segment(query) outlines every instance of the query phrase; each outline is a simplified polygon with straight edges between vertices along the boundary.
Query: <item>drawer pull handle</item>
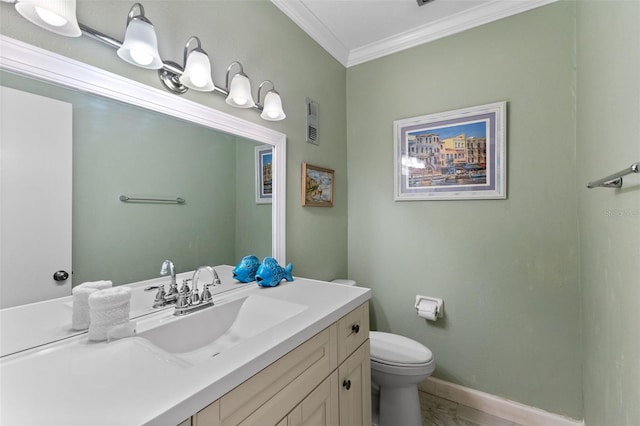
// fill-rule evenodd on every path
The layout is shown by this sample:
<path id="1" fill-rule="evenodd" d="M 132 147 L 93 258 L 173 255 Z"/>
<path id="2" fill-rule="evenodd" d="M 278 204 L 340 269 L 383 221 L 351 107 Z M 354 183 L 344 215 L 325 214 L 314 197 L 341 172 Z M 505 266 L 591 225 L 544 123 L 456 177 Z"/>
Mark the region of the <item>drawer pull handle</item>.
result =
<path id="1" fill-rule="evenodd" d="M 353 324 L 351 328 L 352 332 L 356 334 L 358 334 L 360 330 L 360 326 L 357 324 Z"/>
<path id="2" fill-rule="evenodd" d="M 342 386 L 348 390 L 351 388 L 351 381 L 349 380 L 344 380 L 342 384 Z"/>

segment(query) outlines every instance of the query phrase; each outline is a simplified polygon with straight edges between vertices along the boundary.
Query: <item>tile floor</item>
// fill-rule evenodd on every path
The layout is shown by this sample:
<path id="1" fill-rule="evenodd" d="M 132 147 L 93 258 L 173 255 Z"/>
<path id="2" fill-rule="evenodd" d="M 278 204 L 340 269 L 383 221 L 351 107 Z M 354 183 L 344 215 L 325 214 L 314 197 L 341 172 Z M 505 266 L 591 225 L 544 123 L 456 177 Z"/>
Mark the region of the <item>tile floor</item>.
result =
<path id="1" fill-rule="evenodd" d="M 420 402 L 423 418 L 423 426 L 523 426 L 483 412 L 421 391 L 419 392 Z"/>

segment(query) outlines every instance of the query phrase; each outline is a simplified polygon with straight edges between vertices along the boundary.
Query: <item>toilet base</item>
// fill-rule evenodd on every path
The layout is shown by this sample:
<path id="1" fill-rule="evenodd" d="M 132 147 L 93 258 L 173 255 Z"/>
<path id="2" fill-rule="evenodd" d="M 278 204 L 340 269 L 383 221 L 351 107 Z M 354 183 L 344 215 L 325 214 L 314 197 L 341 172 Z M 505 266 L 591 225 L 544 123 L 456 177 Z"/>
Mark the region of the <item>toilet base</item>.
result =
<path id="1" fill-rule="evenodd" d="M 379 409 L 379 415 L 378 426 L 396 426 L 400 425 L 407 426 L 422 426 L 422 418 L 417 384 L 400 387 L 380 386 Z"/>

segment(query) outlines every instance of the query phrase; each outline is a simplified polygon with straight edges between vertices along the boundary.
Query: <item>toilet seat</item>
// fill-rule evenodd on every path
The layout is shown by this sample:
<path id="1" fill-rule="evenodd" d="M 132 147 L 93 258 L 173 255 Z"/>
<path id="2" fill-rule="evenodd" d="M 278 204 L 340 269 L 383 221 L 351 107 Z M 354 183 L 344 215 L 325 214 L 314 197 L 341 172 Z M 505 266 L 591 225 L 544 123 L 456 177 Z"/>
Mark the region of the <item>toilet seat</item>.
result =
<path id="1" fill-rule="evenodd" d="M 428 364 L 433 360 L 433 354 L 428 348 L 418 342 L 406 337 L 386 332 L 370 331 L 371 359 L 384 364 L 402 366 L 412 366 Z"/>

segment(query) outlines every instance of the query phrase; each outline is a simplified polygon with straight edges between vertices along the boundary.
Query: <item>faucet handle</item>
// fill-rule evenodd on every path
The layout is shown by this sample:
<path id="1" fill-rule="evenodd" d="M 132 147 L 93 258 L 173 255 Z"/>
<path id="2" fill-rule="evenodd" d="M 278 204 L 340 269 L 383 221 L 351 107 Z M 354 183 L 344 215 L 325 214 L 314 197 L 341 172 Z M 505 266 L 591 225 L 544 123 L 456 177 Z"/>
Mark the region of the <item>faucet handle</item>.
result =
<path id="1" fill-rule="evenodd" d="M 188 283 L 192 280 L 190 279 L 184 279 L 182 282 L 182 286 L 180 289 L 180 293 L 182 293 L 186 294 L 190 292 L 191 291 L 189 286 Z"/>
<path id="2" fill-rule="evenodd" d="M 164 285 L 158 285 L 156 286 L 149 286 L 144 288 L 144 291 L 150 291 L 156 289 L 158 290 L 155 296 L 154 302 L 153 305 L 154 308 L 160 307 L 165 305 L 165 296 Z"/>
<path id="3" fill-rule="evenodd" d="M 209 289 L 209 287 L 215 285 L 212 283 L 208 283 L 210 284 L 205 284 L 203 290 L 201 294 L 200 299 L 202 303 L 207 303 L 211 301 L 212 299 L 212 294 Z"/>

